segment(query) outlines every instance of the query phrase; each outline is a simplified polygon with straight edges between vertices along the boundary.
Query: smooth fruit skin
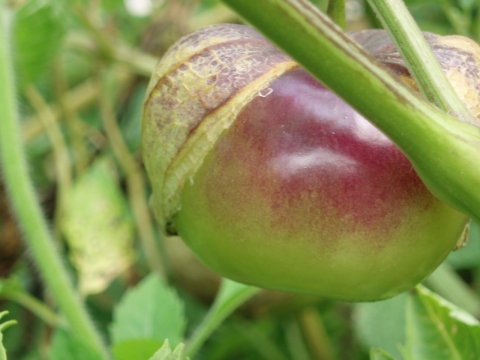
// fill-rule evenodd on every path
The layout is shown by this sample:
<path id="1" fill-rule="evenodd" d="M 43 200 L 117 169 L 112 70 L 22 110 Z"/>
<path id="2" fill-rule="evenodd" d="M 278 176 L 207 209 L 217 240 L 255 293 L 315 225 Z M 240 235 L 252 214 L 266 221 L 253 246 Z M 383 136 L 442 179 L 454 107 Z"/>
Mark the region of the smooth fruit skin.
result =
<path id="1" fill-rule="evenodd" d="M 276 80 L 245 107 L 235 122 L 221 137 L 191 181 L 187 181 L 182 194 L 181 209 L 173 219 L 179 234 L 202 260 L 219 274 L 237 281 L 271 289 L 327 296 L 347 301 L 370 301 L 388 298 L 410 289 L 433 271 L 455 246 L 468 220 L 466 216 L 444 205 L 427 190 L 404 155 L 388 138 L 334 94 L 300 68 L 288 72 Z"/>

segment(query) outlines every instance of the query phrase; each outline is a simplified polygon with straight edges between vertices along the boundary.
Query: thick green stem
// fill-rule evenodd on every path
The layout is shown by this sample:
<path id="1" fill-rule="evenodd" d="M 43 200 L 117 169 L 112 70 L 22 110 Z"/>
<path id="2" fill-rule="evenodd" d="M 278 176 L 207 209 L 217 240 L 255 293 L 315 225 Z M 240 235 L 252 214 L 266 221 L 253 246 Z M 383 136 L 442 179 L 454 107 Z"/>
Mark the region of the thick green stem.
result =
<path id="1" fill-rule="evenodd" d="M 13 68 L 6 19 L 6 14 L 1 1 L 0 6 L 0 80 L 0 123 L 0 146 L 3 174 L 14 212 L 23 231 L 30 250 L 45 282 L 55 299 L 60 309 L 64 314 L 71 330 L 106 358 L 108 358 L 107 353 L 86 311 L 74 289 L 55 246 L 44 217 L 34 193 L 33 186 L 29 177 L 20 135 Z"/>
<path id="2" fill-rule="evenodd" d="M 399 49 L 420 89 L 427 98 L 441 109 L 465 121 L 475 122 L 470 113 L 459 98 L 451 85 L 444 75 L 442 69 L 421 32 L 415 21 L 402 1 L 394 0 L 369 0 L 370 4 L 385 27 L 389 32 Z"/>
<path id="3" fill-rule="evenodd" d="M 390 75 L 377 61 L 358 46 L 355 42 L 332 23 L 330 19 L 306 0 L 267 0 L 260 2 L 254 2 L 239 0 L 223 0 L 230 6 L 282 48 L 323 83 L 338 94 L 387 135 L 403 150 L 428 188 L 444 202 L 480 221 L 480 172 L 480 127 L 456 119 L 421 99 Z"/>
<path id="4" fill-rule="evenodd" d="M 327 11 L 327 15 L 339 26 L 344 30 L 346 29 L 346 23 L 345 4 L 345 0 L 329 0 Z"/>

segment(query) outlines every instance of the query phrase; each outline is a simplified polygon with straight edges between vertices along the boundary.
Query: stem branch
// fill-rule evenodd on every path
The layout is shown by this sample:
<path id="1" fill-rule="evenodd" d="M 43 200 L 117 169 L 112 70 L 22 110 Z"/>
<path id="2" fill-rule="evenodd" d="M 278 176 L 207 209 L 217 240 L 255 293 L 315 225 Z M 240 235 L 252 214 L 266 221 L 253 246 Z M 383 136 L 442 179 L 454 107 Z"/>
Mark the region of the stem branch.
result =
<path id="1" fill-rule="evenodd" d="M 29 310 L 32 313 L 42 320 L 47 324 L 52 327 L 56 327 L 58 326 L 65 327 L 66 325 L 63 319 L 62 319 L 54 312 L 44 304 L 35 298 L 26 293 L 21 291 L 9 290 L 4 290 L 0 292 L 0 298 L 1 298 L 15 302 Z"/>
<path id="2" fill-rule="evenodd" d="M 459 98 L 451 85 L 445 76 L 441 67 L 434 55 L 415 21 L 402 1 L 394 0 L 368 0 L 370 4 L 385 27 L 389 32 L 406 62 L 414 79 L 427 99 L 435 104 L 441 109 L 465 121 L 475 122 L 470 113 Z"/>

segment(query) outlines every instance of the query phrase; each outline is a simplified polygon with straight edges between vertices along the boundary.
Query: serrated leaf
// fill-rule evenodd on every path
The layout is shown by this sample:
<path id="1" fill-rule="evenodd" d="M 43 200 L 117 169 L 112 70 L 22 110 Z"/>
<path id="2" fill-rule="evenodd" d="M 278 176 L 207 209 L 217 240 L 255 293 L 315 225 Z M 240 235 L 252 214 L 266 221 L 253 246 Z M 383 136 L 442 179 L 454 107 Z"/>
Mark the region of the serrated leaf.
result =
<path id="1" fill-rule="evenodd" d="M 54 333 L 49 360 L 103 360 L 103 357 L 99 354 L 87 344 L 70 333 L 62 329 L 58 328 Z"/>
<path id="2" fill-rule="evenodd" d="M 155 274 L 151 274 L 138 285 L 134 288 L 130 290 L 124 295 L 119 304 L 114 310 L 114 321 L 111 327 L 111 333 L 114 344 L 124 340 L 141 339 L 155 339 L 163 342 L 166 339 L 176 345 L 182 341 L 186 323 L 184 316 L 183 305 L 175 293 Z"/>
<path id="3" fill-rule="evenodd" d="M 405 359 L 453 359 L 472 360 L 480 358 L 480 323 L 468 313 L 448 302 L 436 294 L 421 286 L 417 286 L 414 293 L 409 296 L 407 303 L 407 335 L 405 354 Z"/>
<path id="4" fill-rule="evenodd" d="M 170 341 L 166 340 L 162 347 L 148 360 L 189 360 L 189 358 L 188 357 L 184 357 L 183 354 L 184 344 L 180 343 L 174 350 L 173 353 L 170 347 L 169 342 Z"/>
<path id="5" fill-rule="evenodd" d="M 395 360 L 395 358 L 382 349 L 372 349 L 370 352 L 370 360 Z"/>
<path id="6" fill-rule="evenodd" d="M 401 357 L 400 347 L 405 343 L 405 327 L 406 305 L 407 294 L 402 294 L 391 299 L 370 303 L 359 303 L 354 305 L 354 322 L 355 330 L 359 339 L 366 348 L 379 348 L 384 349 L 389 353 L 396 357 Z"/>
<path id="7" fill-rule="evenodd" d="M 46 0 L 29 0 L 16 12 L 13 24 L 13 32 L 16 64 L 21 82 L 23 85 L 34 81 L 41 76 L 51 63 L 61 47 L 65 33 L 64 18 L 60 13 L 59 9 L 53 2 Z"/>
<path id="8" fill-rule="evenodd" d="M 134 223 L 128 209 L 128 205 L 111 170 L 111 163 L 107 158 L 96 161 L 89 171 L 80 178 L 69 191 L 66 196 L 64 215 L 62 219 L 61 226 L 71 250 L 69 255 L 74 266 L 78 272 L 80 292 L 85 295 L 97 293 L 103 291 L 113 279 L 132 265 L 135 258 L 133 246 L 134 236 Z"/>
<path id="9" fill-rule="evenodd" d="M 113 347 L 113 351 L 116 360 L 147 360 L 162 346 L 163 342 L 155 339 L 137 339 L 133 340 L 127 340 L 116 343 Z"/>
<path id="10" fill-rule="evenodd" d="M 7 328 L 17 323 L 15 320 L 11 320 L 0 324 L 0 360 L 7 360 L 7 356 L 6 351 L 3 345 L 3 336 L 2 332 Z M 0 319 L 4 316 L 8 314 L 8 311 L 2 311 L 4 312 L 0 312 Z"/>

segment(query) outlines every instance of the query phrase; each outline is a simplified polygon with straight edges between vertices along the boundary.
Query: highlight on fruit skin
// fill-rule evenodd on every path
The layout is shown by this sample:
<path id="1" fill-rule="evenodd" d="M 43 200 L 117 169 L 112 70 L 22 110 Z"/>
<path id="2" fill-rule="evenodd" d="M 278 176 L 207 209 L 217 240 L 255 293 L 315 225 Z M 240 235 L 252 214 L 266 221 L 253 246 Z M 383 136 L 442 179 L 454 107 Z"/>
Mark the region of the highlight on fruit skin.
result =
<path id="1" fill-rule="evenodd" d="M 369 301 L 388 298 L 411 288 L 431 273 L 455 246 L 464 230 L 469 218 L 440 202 L 425 187 L 402 152 L 384 135 L 342 100 L 318 82 L 256 31 L 245 26 L 222 24 L 202 29 L 182 39 L 172 47 L 159 63 L 150 82 L 144 107 L 143 130 L 143 156 L 153 189 L 152 205 L 158 221 L 166 232 L 178 233 L 203 262 L 221 275 L 237 281 L 271 289 L 326 296 L 351 301 Z M 474 76 L 480 68 L 480 51 L 477 45 L 461 37 L 441 37 L 427 33 L 427 38 L 453 86 L 474 115 L 480 115 L 480 88 Z M 350 35 L 403 82 L 416 89 L 406 67 L 386 31 L 368 30 Z"/>

